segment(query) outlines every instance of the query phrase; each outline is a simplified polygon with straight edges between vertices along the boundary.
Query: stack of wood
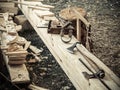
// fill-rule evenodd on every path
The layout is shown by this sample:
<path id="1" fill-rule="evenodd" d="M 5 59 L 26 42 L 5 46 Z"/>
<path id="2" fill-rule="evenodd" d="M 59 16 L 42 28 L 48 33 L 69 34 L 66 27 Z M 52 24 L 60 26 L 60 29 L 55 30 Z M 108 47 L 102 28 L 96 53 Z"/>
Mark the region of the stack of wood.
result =
<path id="1" fill-rule="evenodd" d="M 26 61 L 25 60 L 27 53 L 27 52 L 28 51 L 24 50 L 23 46 L 25 43 L 25 39 L 19 36 L 18 35 L 17 31 L 19 31 L 18 28 L 16 29 L 17 26 L 15 25 L 12 19 L 8 19 L 11 18 L 12 18 L 9 13 L 3 13 L 2 15 L 4 19 L 4 22 L 2 26 L 1 24 L 1 28 L 3 26 L 4 31 L 3 36 L 6 40 L 5 41 L 5 42 L 1 44 L 5 44 L 4 45 L 2 48 L 2 49 L 6 49 L 5 53 L 8 57 L 9 59 L 8 64 L 13 65 L 22 64 Z M 21 29 L 20 27 L 19 29 Z"/>
<path id="2" fill-rule="evenodd" d="M 0 48 L 2 52 L 5 63 L 9 72 L 10 77 L 11 81 L 11 82 L 18 83 L 28 82 L 30 81 L 29 74 L 25 65 L 24 62 L 27 52 L 25 49 L 24 51 L 23 42 L 26 40 L 18 35 L 18 31 L 20 31 L 22 27 L 21 25 L 16 25 L 13 21 L 14 14 L 10 12 L 11 13 L 0 13 L 0 25 L 1 41 L 1 46 Z"/>
<path id="3" fill-rule="evenodd" d="M 19 37 L 14 41 L 10 41 L 8 44 L 8 48 L 6 54 L 7 55 L 8 55 L 9 60 L 8 64 L 11 65 L 17 65 L 24 64 L 26 62 L 25 58 L 26 60 L 26 56 L 28 53 L 25 49 L 24 51 L 23 45 L 25 44 L 25 40 L 21 37 Z M 22 39 L 23 39 L 23 40 L 22 41 Z"/>

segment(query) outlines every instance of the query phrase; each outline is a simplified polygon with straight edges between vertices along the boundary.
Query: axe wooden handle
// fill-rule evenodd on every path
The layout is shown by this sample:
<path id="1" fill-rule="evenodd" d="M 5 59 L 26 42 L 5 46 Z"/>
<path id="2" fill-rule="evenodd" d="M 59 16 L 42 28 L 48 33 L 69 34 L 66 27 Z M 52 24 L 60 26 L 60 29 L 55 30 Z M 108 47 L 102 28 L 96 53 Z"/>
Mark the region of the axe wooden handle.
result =
<path id="1" fill-rule="evenodd" d="M 81 51 L 81 53 L 85 58 L 87 61 L 96 72 L 98 72 L 100 70 L 99 66 L 95 63 L 93 58 L 89 55 L 89 51 L 86 50 L 88 49 L 86 49 L 81 45 L 83 44 L 77 44 L 76 46 L 79 51 L 80 53 Z"/>

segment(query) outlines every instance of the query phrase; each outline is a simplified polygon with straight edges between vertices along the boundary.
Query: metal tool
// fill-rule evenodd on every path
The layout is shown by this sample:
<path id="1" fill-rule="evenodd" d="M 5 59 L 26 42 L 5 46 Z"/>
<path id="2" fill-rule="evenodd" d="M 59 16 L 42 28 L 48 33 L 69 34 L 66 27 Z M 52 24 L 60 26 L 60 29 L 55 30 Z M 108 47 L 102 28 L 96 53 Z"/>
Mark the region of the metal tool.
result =
<path id="1" fill-rule="evenodd" d="M 77 48 L 79 52 L 83 54 L 83 55 L 86 60 L 96 72 L 96 73 L 93 74 L 92 77 L 95 77 L 96 74 L 99 78 L 104 78 L 105 74 L 104 70 L 100 69 L 98 65 L 94 62 L 95 61 L 91 59 L 82 53 L 81 50 L 80 51 L 77 47 L 77 44 L 82 44 L 80 42 L 76 42 L 76 43 L 71 46 L 72 47 L 67 48 L 69 52 L 73 54 L 74 52 L 74 48 Z M 85 73 L 86 75 L 88 74 L 86 73 Z"/>
<path id="2" fill-rule="evenodd" d="M 67 22 L 62 28 L 60 33 L 61 39 L 64 43 L 67 43 L 71 41 L 72 39 L 72 37 L 73 33 L 72 35 L 74 28 L 71 24 L 70 22 Z M 69 28 L 68 36 L 68 40 L 67 41 L 63 39 L 65 31 L 65 27 L 67 27 L 68 30 Z"/>
<path id="3" fill-rule="evenodd" d="M 73 32 L 74 28 L 72 25 L 72 22 L 68 20 L 66 20 L 61 17 L 57 15 L 56 16 L 60 22 L 61 24 L 61 29 L 60 33 L 61 39 L 64 43 L 67 43 L 71 41 L 72 39 Z M 68 31 L 68 40 L 64 40 L 63 37 L 64 39 L 64 35 L 67 27 Z"/>
<path id="4" fill-rule="evenodd" d="M 83 55 L 86 60 L 91 66 L 95 71 L 94 71 L 90 68 L 80 59 L 78 60 L 93 74 L 89 74 L 86 72 L 82 72 L 86 79 L 89 79 L 87 80 L 94 78 L 98 79 L 101 83 L 103 83 L 104 86 L 109 90 L 111 90 L 109 86 L 102 80 L 105 76 L 105 74 L 104 70 L 99 68 L 99 66 L 94 62 L 95 61 L 89 58 L 81 52 L 82 51 L 78 49 L 79 46 L 76 44 L 82 44 L 80 42 L 76 42 L 76 43 L 71 46 L 72 47 L 67 48 L 67 49 L 70 53 L 74 54 L 74 49 L 77 48 L 80 53 Z"/>
<path id="5" fill-rule="evenodd" d="M 93 73 L 91 74 L 86 73 L 88 72 L 83 72 L 83 74 L 87 79 L 96 78 L 96 76 L 99 78 L 103 79 L 105 75 L 105 74 L 104 70 L 100 69 L 98 72 L 94 73 L 83 61 L 79 58 L 79 61 L 91 72 Z"/>
<path id="6" fill-rule="evenodd" d="M 93 74 L 89 74 L 86 72 L 82 72 L 86 79 L 87 77 L 88 81 L 89 79 L 96 78 L 109 90 L 111 90 L 111 88 L 101 79 L 104 77 L 105 73 L 103 70 L 98 71 L 100 72 L 95 73 L 82 61 L 79 57 L 79 61 Z"/>

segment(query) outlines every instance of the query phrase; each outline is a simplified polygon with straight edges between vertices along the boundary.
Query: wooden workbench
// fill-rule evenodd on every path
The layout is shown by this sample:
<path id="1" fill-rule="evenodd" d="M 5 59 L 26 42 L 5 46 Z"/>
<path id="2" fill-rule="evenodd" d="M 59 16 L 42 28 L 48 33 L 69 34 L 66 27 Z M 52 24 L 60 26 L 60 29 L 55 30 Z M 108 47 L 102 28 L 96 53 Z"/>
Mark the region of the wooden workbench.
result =
<path id="1" fill-rule="evenodd" d="M 56 60 L 64 71 L 71 81 L 77 90 L 107 90 L 107 88 L 97 79 L 91 79 L 87 80 L 83 75 L 82 72 L 86 71 L 86 72 L 90 73 L 90 72 L 79 60 L 80 57 L 90 68 L 90 66 L 86 60 L 85 59 L 80 52 L 76 52 L 75 54 L 70 54 L 67 50 L 67 48 L 71 46 L 73 43 L 77 42 L 76 38 L 73 37 L 71 42 L 67 44 L 63 43 L 60 38 L 60 35 L 52 34 L 48 34 L 47 32 L 47 28 L 41 28 L 37 27 L 38 25 L 41 26 L 43 25 L 43 22 L 46 22 L 43 19 L 38 17 L 35 13 L 33 9 L 28 8 L 28 6 L 24 5 L 19 5 L 19 7 L 23 13 L 29 21 L 30 23 L 33 27 L 37 33 L 46 45 L 55 58 Z M 102 69 L 104 69 L 106 75 L 104 79 L 102 80 L 113 90 L 120 90 L 120 79 L 105 65 L 97 58 L 95 61 Z M 28 2 L 21 0 L 23 2 L 28 3 L 30 2 Z M 82 48 L 83 46 L 81 48 L 82 49 L 86 51 L 86 49 L 84 48 Z M 39 10 L 38 11 L 39 13 Z"/>

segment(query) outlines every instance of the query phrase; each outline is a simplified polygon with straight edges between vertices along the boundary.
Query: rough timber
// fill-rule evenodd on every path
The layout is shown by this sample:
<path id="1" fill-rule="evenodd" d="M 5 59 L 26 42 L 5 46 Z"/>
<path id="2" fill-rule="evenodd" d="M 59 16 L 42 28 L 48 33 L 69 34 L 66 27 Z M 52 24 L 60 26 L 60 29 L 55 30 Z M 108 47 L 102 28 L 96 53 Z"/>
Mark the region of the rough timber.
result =
<path id="1" fill-rule="evenodd" d="M 77 41 L 76 38 L 73 37 L 72 41 L 68 44 L 63 43 L 61 40 L 59 35 L 52 34 L 48 34 L 47 32 L 47 28 L 40 28 L 36 27 L 39 25 L 41 26 L 43 25 L 42 22 L 46 21 L 44 20 L 37 15 L 36 14 L 33 9 L 28 8 L 28 6 L 24 5 L 19 5 L 19 7 L 22 11 L 33 27 L 37 33 L 46 45 L 56 59 L 56 60 L 62 68 L 73 84 L 77 90 L 107 90 L 107 89 L 98 79 L 94 79 L 86 80 L 82 73 L 82 72 L 87 71 L 89 73 L 90 73 L 85 67 L 78 59 L 81 58 L 89 67 L 88 61 L 87 63 L 84 57 L 83 57 L 81 53 L 77 52 L 76 53 L 75 55 L 68 52 L 67 52 L 66 48 L 67 48 Z M 120 90 L 120 79 L 106 66 L 97 58 L 93 55 L 96 63 L 100 67 L 105 70 L 106 75 L 104 79 L 102 80 L 113 90 Z M 81 45 L 81 49 L 89 54 L 89 52 L 82 46 Z M 24 1 L 22 0 L 22 2 L 29 3 L 31 2 Z M 40 12 L 42 12 L 41 9 Z M 39 13 L 39 10 L 38 11 Z"/>

